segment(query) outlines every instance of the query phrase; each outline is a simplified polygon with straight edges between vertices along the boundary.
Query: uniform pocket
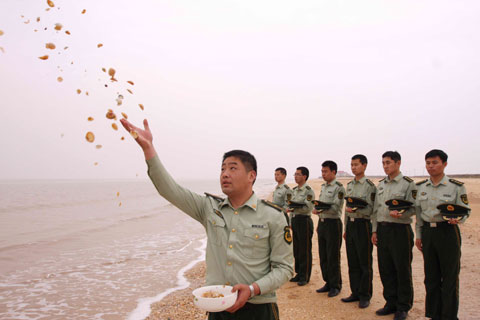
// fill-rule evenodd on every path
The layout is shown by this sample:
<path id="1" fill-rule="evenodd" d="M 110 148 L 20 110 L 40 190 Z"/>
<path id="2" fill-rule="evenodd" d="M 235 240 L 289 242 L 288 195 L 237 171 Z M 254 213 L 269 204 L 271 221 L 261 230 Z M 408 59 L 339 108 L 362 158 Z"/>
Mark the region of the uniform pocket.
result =
<path id="1" fill-rule="evenodd" d="M 262 258 L 268 256 L 270 252 L 269 237 L 269 229 L 265 228 L 247 228 L 244 233 L 245 243 L 245 253 L 244 251 L 245 256 L 252 258 Z"/>
<path id="2" fill-rule="evenodd" d="M 215 244 L 219 246 L 223 245 L 226 241 L 226 233 L 225 222 L 223 219 L 214 217 L 207 220 L 209 221 L 207 233 L 208 237 L 208 240 Z"/>
<path id="3" fill-rule="evenodd" d="M 425 195 L 423 196 L 418 197 L 418 200 L 417 200 L 421 207 L 422 211 L 424 211 L 428 209 L 428 197 Z"/>

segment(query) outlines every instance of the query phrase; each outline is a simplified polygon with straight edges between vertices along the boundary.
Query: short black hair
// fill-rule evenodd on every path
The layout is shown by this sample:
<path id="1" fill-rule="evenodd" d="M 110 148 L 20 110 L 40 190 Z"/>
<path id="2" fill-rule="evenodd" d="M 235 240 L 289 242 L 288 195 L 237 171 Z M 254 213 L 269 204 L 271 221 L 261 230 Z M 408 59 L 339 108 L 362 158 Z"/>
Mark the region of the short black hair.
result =
<path id="1" fill-rule="evenodd" d="M 287 175 L 287 173 L 286 169 L 282 167 L 279 167 L 274 170 L 276 171 L 280 171 L 281 174 L 286 175 Z"/>
<path id="2" fill-rule="evenodd" d="M 331 171 L 335 171 L 336 174 L 338 169 L 338 168 L 336 163 L 333 161 L 329 160 L 322 162 L 322 167 L 328 167 Z"/>
<path id="3" fill-rule="evenodd" d="M 352 160 L 357 160 L 357 159 L 359 160 L 361 164 L 367 164 L 368 162 L 367 157 L 365 155 L 359 154 L 354 155 L 351 159 Z"/>
<path id="4" fill-rule="evenodd" d="M 438 156 L 441 160 L 443 164 L 444 163 L 447 162 L 448 156 L 444 151 L 437 149 L 431 149 L 425 156 L 425 160 L 428 158 L 433 158 Z"/>
<path id="5" fill-rule="evenodd" d="M 401 155 L 396 151 L 386 151 L 382 156 L 382 158 L 388 157 L 392 159 L 395 162 L 397 162 L 401 160 Z"/>
<path id="6" fill-rule="evenodd" d="M 226 158 L 233 157 L 235 157 L 239 159 L 245 167 L 247 171 L 248 172 L 252 170 L 256 173 L 257 173 L 257 163 L 255 158 L 253 155 L 246 151 L 240 150 L 232 150 L 228 152 L 226 152 L 223 156 L 222 163 L 224 162 Z"/>
<path id="7" fill-rule="evenodd" d="M 302 166 L 300 167 L 299 167 L 295 170 L 300 170 L 303 176 L 304 175 L 306 176 L 306 180 L 308 180 L 309 176 L 309 172 L 308 168 Z"/>

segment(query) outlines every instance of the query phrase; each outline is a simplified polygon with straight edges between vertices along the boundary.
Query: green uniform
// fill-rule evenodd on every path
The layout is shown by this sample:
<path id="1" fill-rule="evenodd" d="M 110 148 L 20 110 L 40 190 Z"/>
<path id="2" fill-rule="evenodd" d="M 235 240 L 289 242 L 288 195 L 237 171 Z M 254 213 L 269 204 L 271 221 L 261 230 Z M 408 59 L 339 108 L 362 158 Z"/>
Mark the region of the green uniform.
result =
<path id="1" fill-rule="evenodd" d="M 273 198 L 272 202 L 285 209 L 289 206 L 287 206 L 287 201 L 292 199 L 293 193 L 289 186 L 284 183 L 285 184 L 279 185 L 277 185 L 273 193 Z"/>
<path id="2" fill-rule="evenodd" d="M 320 265 L 323 279 L 329 289 L 341 289 L 342 283 L 340 265 L 340 250 L 342 242 L 342 224 L 341 217 L 344 203 L 345 189 L 341 183 L 335 179 L 329 183 L 322 183 L 319 201 L 326 203 L 331 204 L 331 208 L 323 210 L 319 215 L 319 221 L 317 226 L 318 246 L 320 261 Z"/>
<path id="3" fill-rule="evenodd" d="M 364 176 L 359 180 L 352 180 L 347 185 L 346 196 L 360 198 L 368 203 L 367 207 L 357 210 L 351 213 L 345 211 L 346 248 L 349 270 L 350 287 L 353 295 L 363 301 L 371 299 L 372 293 L 372 280 L 373 276 L 372 261 L 372 255 L 373 247 L 371 241 L 371 226 L 370 217 L 372 213 L 375 199 L 376 191 L 375 184 Z"/>
<path id="4" fill-rule="evenodd" d="M 294 209 L 291 215 L 291 220 L 293 236 L 293 246 L 295 261 L 295 270 L 298 281 L 304 281 L 309 282 L 311 274 L 312 264 L 312 248 L 313 226 L 313 222 L 311 218 L 311 212 L 313 209 L 313 203 L 311 202 L 315 197 L 314 191 L 308 184 L 304 184 L 301 188 L 297 186 L 293 188 L 293 194 L 292 201 L 296 202 L 305 203 L 304 207 Z"/>
<path id="5" fill-rule="evenodd" d="M 207 236 L 206 263 L 207 267 L 206 278 L 206 285 L 213 285 L 224 284 L 228 285 L 245 284 L 249 285 L 256 281 L 262 293 L 248 301 L 253 304 L 261 304 L 276 303 L 276 297 L 275 290 L 291 278 L 293 271 L 293 259 L 290 232 L 282 213 L 263 202 L 254 194 L 239 208 L 233 208 L 228 198 L 224 200 L 214 197 L 201 196 L 182 187 L 176 183 L 163 166 L 157 156 L 147 161 L 149 176 L 161 196 L 202 224 L 206 230 Z"/>
<path id="6" fill-rule="evenodd" d="M 462 182 L 452 179 L 445 175 L 438 185 L 434 185 L 430 179 L 422 181 L 417 184 L 418 189 L 416 202 L 417 216 L 416 230 L 417 238 L 422 240 L 422 249 L 424 260 L 426 299 L 426 306 L 425 317 L 437 319 L 457 319 L 459 300 L 459 281 L 461 246 L 461 237 L 458 225 L 453 225 L 444 220 L 436 207 L 441 204 L 448 203 L 468 206 L 467 194 Z"/>
<path id="7" fill-rule="evenodd" d="M 403 311 L 407 312 L 411 309 L 413 302 L 412 268 L 411 267 L 413 242 L 413 232 L 410 224 L 412 221 L 411 216 L 416 212 L 413 207 L 403 213 L 402 217 L 398 218 L 394 218 L 389 215 L 390 211 L 385 202 L 391 199 L 401 199 L 409 201 L 413 203 L 415 201 L 416 191 L 415 183 L 408 177 L 404 176 L 400 173 L 395 178 L 391 180 L 387 177 L 379 181 L 377 189 L 377 193 L 372 216 L 372 231 L 377 233 L 377 247 L 378 265 L 380 276 L 383 286 L 383 295 L 386 301 L 386 305 L 398 311 Z"/>

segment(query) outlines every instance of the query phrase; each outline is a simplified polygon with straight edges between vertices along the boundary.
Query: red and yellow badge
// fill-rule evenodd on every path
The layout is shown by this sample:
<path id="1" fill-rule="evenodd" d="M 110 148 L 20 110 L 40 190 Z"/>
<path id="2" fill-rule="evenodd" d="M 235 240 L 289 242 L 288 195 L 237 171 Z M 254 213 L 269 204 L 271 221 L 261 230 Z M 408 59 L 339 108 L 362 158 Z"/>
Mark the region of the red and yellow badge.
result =
<path id="1" fill-rule="evenodd" d="M 450 205 L 448 205 L 447 208 L 448 211 L 454 211 L 455 210 L 454 206 Z"/>
<path id="2" fill-rule="evenodd" d="M 291 244 L 292 242 L 292 238 L 290 230 L 290 227 L 286 226 L 284 229 L 284 240 L 288 243 L 286 244 Z"/>
<path id="3" fill-rule="evenodd" d="M 392 204 L 395 206 L 396 206 L 400 203 L 396 200 L 392 200 Z"/>
<path id="4" fill-rule="evenodd" d="M 353 201 L 353 199 L 349 197 L 348 196 L 347 201 L 350 203 L 354 202 Z"/>

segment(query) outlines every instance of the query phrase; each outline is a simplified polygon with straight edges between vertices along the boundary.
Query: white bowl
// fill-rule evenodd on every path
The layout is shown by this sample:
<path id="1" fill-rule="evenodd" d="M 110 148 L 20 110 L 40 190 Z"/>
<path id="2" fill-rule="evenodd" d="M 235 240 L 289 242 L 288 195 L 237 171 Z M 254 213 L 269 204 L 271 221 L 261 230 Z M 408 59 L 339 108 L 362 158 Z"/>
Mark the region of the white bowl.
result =
<path id="1" fill-rule="evenodd" d="M 220 312 L 225 310 L 233 306 L 236 301 L 237 297 L 237 292 L 231 292 L 233 286 L 219 285 L 212 285 L 199 288 L 193 290 L 194 300 L 194 304 L 199 308 L 206 311 L 211 312 Z M 216 298 L 206 298 L 202 296 L 205 292 L 212 291 L 218 293 L 223 294 L 224 297 Z"/>

